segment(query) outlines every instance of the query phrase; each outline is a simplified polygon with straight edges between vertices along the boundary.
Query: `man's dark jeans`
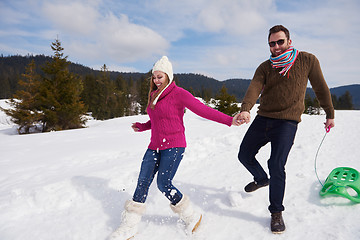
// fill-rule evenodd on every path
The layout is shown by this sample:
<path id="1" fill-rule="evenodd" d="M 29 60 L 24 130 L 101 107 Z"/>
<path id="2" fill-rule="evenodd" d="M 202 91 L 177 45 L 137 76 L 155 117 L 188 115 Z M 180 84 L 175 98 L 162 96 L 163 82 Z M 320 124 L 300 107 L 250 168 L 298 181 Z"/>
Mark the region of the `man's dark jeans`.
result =
<path id="1" fill-rule="evenodd" d="M 285 181 L 286 177 L 285 170 L 285 166 L 287 158 L 293 144 L 297 129 L 298 122 L 295 121 L 269 118 L 257 115 L 244 137 L 244 138 L 240 146 L 238 157 L 240 161 L 254 177 L 254 181 L 259 184 L 263 184 L 269 181 L 267 174 L 259 163 L 255 157 L 261 147 L 270 142 L 271 144 L 271 154 L 268 160 L 268 165 L 270 178 L 269 191 L 269 197 L 270 203 L 269 210 L 271 213 L 280 212 L 284 210 L 283 202 L 285 189 Z"/>

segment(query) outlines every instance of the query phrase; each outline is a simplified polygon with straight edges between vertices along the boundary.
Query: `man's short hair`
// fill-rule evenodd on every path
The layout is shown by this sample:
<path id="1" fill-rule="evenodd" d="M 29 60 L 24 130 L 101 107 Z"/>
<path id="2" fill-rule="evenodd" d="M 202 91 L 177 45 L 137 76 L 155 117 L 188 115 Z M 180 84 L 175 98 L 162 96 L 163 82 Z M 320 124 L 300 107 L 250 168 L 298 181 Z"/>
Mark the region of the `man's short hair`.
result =
<path id="1" fill-rule="evenodd" d="M 288 40 L 290 39 L 290 33 L 288 29 L 282 25 L 277 25 L 273 26 L 272 28 L 270 28 L 268 37 L 268 41 L 270 39 L 270 35 L 274 33 L 276 33 L 282 31 L 284 32 Z"/>

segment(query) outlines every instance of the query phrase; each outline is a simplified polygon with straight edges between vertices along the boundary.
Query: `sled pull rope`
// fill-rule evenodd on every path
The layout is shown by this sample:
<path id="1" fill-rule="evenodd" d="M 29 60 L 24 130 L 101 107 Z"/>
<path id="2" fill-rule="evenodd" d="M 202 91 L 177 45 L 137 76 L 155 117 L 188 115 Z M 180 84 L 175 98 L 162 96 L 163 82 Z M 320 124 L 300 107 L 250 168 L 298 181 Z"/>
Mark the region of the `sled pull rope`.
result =
<path id="1" fill-rule="evenodd" d="M 325 129 L 326 131 L 323 138 L 322 139 L 316 153 L 315 157 L 315 161 L 314 165 L 315 169 L 315 173 L 318 180 L 322 187 L 324 187 L 323 183 L 320 180 L 317 173 L 317 159 L 319 151 L 327 134 L 330 132 L 331 127 L 329 126 Z"/>

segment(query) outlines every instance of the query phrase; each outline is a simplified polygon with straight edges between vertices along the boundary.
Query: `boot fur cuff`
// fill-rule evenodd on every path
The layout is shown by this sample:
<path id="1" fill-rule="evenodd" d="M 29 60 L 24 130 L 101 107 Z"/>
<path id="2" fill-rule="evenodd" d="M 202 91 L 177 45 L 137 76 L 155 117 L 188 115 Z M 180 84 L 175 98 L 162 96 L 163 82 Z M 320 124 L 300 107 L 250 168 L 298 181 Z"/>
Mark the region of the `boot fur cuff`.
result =
<path id="1" fill-rule="evenodd" d="M 176 213 L 180 213 L 184 211 L 184 209 L 187 209 L 189 207 L 190 203 L 189 197 L 188 196 L 184 194 L 181 200 L 175 205 L 170 204 L 171 209 Z"/>
<path id="2" fill-rule="evenodd" d="M 133 212 L 141 215 L 144 214 L 144 213 L 146 209 L 145 203 L 142 203 L 136 202 L 132 200 L 127 200 L 125 204 L 125 207 L 126 211 L 131 212 Z"/>

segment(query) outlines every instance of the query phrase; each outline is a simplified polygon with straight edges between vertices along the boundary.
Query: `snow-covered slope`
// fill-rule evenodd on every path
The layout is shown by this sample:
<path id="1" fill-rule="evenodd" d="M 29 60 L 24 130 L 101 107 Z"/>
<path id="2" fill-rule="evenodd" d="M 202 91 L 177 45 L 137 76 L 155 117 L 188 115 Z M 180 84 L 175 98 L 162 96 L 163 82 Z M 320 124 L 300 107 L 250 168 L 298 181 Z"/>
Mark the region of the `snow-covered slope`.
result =
<path id="1" fill-rule="evenodd" d="M 16 128 L 1 111 L 0 118 L 0 239 L 5 240 L 98 240 L 105 239 L 119 225 L 124 202 L 131 197 L 135 188 L 141 160 L 149 142 L 150 132 L 138 133 L 133 132 L 130 126 L 135 121 L 146 122 L 149 116 L 133 116 L 104 121 L 89 121 L 87 128 L 67 131 L 17 136 Z M 332 197 L 320 198 L 319 193 L 321 186 L 314 173 L 314 160 L 317 149 L 325 133 L 323 126 L 325 115 L 315 116 L 303 115 L 294 144 L 287 163 L 287 183 L 284 218 L 287 228 L 283 235 L 274 235 L 269 231 L 270 215 L 268 211 L 268 189 L 262 189 L 250 194 L 244 192 L 243 187 L 253 179 L 237 159 L 237 154 L 240 143 L 249 125 L 228 127 L 200 118 L 188 110 L 185 115 L 185 122 L 188 147 L 173 183 L 183 192 L 189 195 L 195 206 L 204 212 L 203 224 L 194 239 L 219 240 L 302 239 L 358 239 L 360 235 L 360 204 L 355 204 L 342 197 Z M 317 169 L 320 180 L 324 181 L 333 168 L 347 166 L 360 170 L 359 124 L 360 120 L 360 111 L 336 111 L 336 125 L 325 138 L 317 159 Z M 140 232 L 135 239 L 170 239 L 175 240 L 186 239 L 178 219 L 170 209 L 168 200 L 158 191 L 155 182 L 151 187 L 147 203 L 147 211 L 140 226 Z M 258 156 L 264 167 L 269 154 L 270 146 L 266 146 L 260 151 Z M 4 101 L 0 101 L 1 106 L 5 106 Z M 253 117 L 257 113 L 254 108 Z"/>

